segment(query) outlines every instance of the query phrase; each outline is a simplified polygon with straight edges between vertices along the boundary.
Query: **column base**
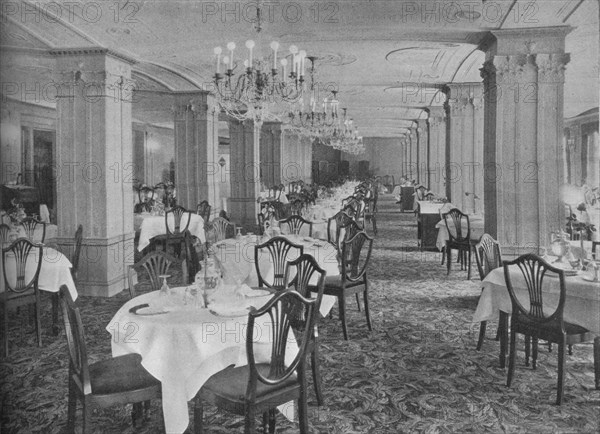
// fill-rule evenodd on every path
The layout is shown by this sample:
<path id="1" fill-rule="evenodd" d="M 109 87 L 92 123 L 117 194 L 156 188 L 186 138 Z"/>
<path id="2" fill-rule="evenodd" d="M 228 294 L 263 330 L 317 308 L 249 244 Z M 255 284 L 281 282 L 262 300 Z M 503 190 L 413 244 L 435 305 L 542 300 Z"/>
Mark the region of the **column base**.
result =
<path id="1" fill-rule="evenodd" d="M 81 250 L 76 284 L 79 295 L 99 297 L 110 297 L 119 293 L 128 287 L 127 278 L 127 266 L 134 263 L 134 233 L 105 239 L 97 238 L 87 238 L 83 240 Z M 60 251 L 71 259 L 74 249 L 74 238 L 56 238 L 56 242 Z"/>

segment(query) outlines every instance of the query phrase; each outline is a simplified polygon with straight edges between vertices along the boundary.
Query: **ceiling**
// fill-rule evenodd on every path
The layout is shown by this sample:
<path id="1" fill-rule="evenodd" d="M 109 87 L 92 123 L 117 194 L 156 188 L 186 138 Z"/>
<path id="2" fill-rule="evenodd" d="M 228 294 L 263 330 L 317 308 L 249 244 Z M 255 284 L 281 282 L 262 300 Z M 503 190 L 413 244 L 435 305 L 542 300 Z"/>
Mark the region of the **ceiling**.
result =
<path id="1" fill-rule="evenodd" d="M 35 20 L 35 16 L 10 14 L 2 32 L 2 53 L 12 60 L 9 67 L 2 66 L 2 80 L 33 68 L 42 77 L 47 76 L 52 60 L 39 53 L 34 60 L 28 60 L 14 47 L 26 45 L 19 37 L 27 39 L 31 48 L 102 46 L 128 54 L 139 61 L 134 67 L 134 77 L 146 91 L 132 112 L 137 121 L 172 126 L 168 109 L 173 102 L 164 91 L 192 90 L 209 86 L 214 70 L 213 48 L 234 41 L 238 47 L 235 53 L 238 62 L 245 54 L 244 40 L 253 39 L 267 51 L 271 40 L 277 40 L 285 50 L 292 43 L 316 57 L 317 79 L 321 83 L 338 87 L 341 107 L 346 107 L 364 137 L 396 137 L 402 135 L 414 120 L 426 116 L 423 107 L 443 104 L 438 85 L 450 82 L 481 82 L 479 71 L 485 55 L 475 47 L 488 30 L 563 25 L 573 26 L 574 30 L 567 36 L 566 47 L 571 56 L 566 72 L 565 95 L 565 116 L 570 117 L 598 105 L 598 83 L 599 19 L 598 2 L 591 0 L 551 0 L 437 1 L 431 0 L 409 1 L 376 0 L 370 1 L 323 1 L 305 0 L 265 2 L 263 29 L 258 39 L 254 29 L 255 1 L 209 1 L 121 0 L 112 2 L 38 0 L 35 4 L 41 7 L 50 19 Z"/>

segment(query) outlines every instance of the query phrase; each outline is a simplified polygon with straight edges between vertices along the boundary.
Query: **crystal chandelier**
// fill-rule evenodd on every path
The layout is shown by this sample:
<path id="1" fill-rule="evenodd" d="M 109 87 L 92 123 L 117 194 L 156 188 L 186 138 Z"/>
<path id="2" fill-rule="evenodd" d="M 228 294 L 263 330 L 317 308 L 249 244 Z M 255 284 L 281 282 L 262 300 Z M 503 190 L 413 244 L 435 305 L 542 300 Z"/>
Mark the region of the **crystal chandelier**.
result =
<path id="1" fill-rule="evenodd" d="M 263 121 L 280 121 L 284 112 L 283 105 L 288 104 L 293 104 L 299 101 L 304 92 L 306 60 L 307 56 L 305 50 L 298 50 L 297 46 L 291 45 L 288 53 L 278 60 L 279 42 L 273 41 L 270 45 L 271 50 L 269 56 L 263 58 L 254 55 L 256 44 L 252 39 L 245 42 L 247 50 L 247 58 L 243 61 L 244 69 L 236 74 L 238 64 L 234 62 L 235 42 L 228 42 L 226 55 L 220 46 L 214 49 L 216 60 L 216 71 L 214 76 L 215 92 L 221 109 L 228 115 L 240 121 L 250 119 L 259 123 Z M 255 29 L 260 38 L 261 26 L 261 8 L 258 4 Z M 223 63 L 224 73 L 220 71 Z"/>
<path id="2" fill-rule="evenodd" d="M 338 124 L 339 117 L 338 112 L 339 102 L 337 99 L 337 91 L 332 91 L 332 96 L 324 99 L 320 109 L 317 108 L 317 100 L 318 82 L 317 84 L 314 77 L 315 67 L 315 57 L 306 57 L 311 61 L 310 74 L 310 97 L 308 105 L 304 104 L 304 97 L 300 98 L 296 109 L 291 109 L 288 114 L 287 124 L 290 129 L 306 136 L 313 138 L 329 134 L 331 130 Z"/>
<path id="3" fill-rule="evenodd" d="M 365 149 L 362 136 L 359 136 L 358 129 L 354 124 L 352 119 L 348 118 L 347 113 L 347 109 L 343 109 L 342 121 L 337 123 L 337 125 L 331 130 L 330 134 L 322 136 L 319 139 L 322 143 L 344 152 L 356 155 L 361 154 L 365 151 Z"/>

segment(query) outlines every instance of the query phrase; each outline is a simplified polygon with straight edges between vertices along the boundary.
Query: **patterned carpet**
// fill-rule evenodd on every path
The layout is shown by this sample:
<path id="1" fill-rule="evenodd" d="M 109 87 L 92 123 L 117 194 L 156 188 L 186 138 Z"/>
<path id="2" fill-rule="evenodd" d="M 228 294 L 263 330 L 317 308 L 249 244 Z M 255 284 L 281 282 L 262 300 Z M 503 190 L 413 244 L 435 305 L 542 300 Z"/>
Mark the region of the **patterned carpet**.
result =
<path id="1" fill-rule="evenodd" d="M 419 252 L 416 243 L 416 222 L 413 214 L 401 214 L 391 198 L 383 197 L 378 222 L 379 230 L 370 267 L 370 299 L 374 330 L 368 332 L 364 315 L 351 302 L 349 312 L 349 341 L 343 340 L 336 307 L 333 319 L 324 318 L 320 325 L 321 359 L 325 405 L 318 408 L 311 384 L 309 392 L 309 416 L 312 433 L 420 433 L 467 432 L 588 433 L 600 431 L 600 391 L 594 390 L 592 344 L 575 345 L 574 356 L 568 356 L 564 405 L 555 407 L 557 368 L 556 352 L 541 351 L 536 372 L 524 366 L 523 342 L 520 342 L 514 383 L 510 390 L 505 386 L 506 372 L 498 367 L 499 343 L 493 340 L 495 324 L 488 325 L 488 337 L 480 353 L 475 348 L 479 324 L 469 324 L 481 290 L 477 280 L 466 281 L 466 272 L 454 271 L 447 277 L 438 252 Z M 43 348 L 36 347 L 32 325 L 23 313 L 10 316 L 11 355 L 0 363 L 2 433 L 58 433 L 65 431 L 67 404 L 67 354 L 64 333 L 56 337 L 45 331 Z M 110 299 L 80 298 L 90 361 L 111 357 L 109 336 L 104 327 L 129 296 L 124 292 Z M 141 428 L 133 429 L 130 422 L 130 408 L 114 408 L 95 412 L 93 419 L 94 433 L 162 433 L 161 403 L 152 402 L 151 416 Z M 243 433 L 243 420 L 208 406 L 204 413 L 209 433 Z M 297 426 L 278 415 L 277 433 L 297 433 Z M 50 298 L 43 294 L 43 325 L 50 325 Z"/>

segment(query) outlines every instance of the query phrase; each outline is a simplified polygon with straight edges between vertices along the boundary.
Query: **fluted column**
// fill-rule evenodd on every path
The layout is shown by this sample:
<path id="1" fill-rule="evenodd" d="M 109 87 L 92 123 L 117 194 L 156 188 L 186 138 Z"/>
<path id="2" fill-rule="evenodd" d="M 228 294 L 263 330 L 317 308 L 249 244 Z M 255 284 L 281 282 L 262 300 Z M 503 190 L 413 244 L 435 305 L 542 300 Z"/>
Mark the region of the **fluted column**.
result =
<path id="1" fill-rule="evenodd" d="M 70 257 L 74 247 L 74 234 L 79 224 L 83 225 L 83 239 L 78 274 L 78 292 L 85 295 L 98 296 L 111 296 L 126 288 L 126 267 L 133 262 L 134 245 L 132 176 L 134 172 L 132 149 L 131 97 L 134 84 L 131 79 L 132 60 L 103 48 L 51 50 L 51 54 L 57 58 L 54 81 L 57 91 L 57 141 L 56 145 L 57 189 L 57 212 L 58 234 L 56 241 L 60 249 Z"/>
<path id="2" fill-rule="evenodd" d="M 280 184 L 281 180 L 281 159 L 282 137 L 281 122 L 265 122 L 262 127 L 261 131 L 260 150 L 260 158 L 261 180 L 265 185 L 269 187 Z"/>
<path id="3" fill-rule="evenodd" d="M 440 106 L 428 107 L 429 117 L 427 121 L 429 130 L 429 152 L 428 181 L 429 189 L 438 195 L 445 195 L 445 181 L 444 176 L 445 172 L 446 148 L 446 117 L 444 108 Z"/>
<path id="4" fill-rule="evenodd" d="M 408 136 L 408 169 L 407 173 L 408 173 L 409 180 L 417 179 L 418 146 L 417 145 L 417 128 L 418 127 L 414 126 L 410 128 Z"/>
<path id="5" fill-rule="evenodd" d="M 481 71 L 484 81 L 485 120 L 484 125 L 485 231 L 498 238 L 505 252 L 520 253 L 537 249 L 548 244 L 550 231 L 564 227 L 564 217 L 558 188 L 563 182 L 561 152 L 561 145 L 563 137 L 563 120 L 564 70 L 570 56 L 564 52 L 565 38 L 571 27 L 561 27 L 491 31 L 491 36 L 479 47 L 486 52 L 486 60 Z"/>
<path id="6" fill-rule="evenodd" d="M 205 199 L 213 206 L 212 213 L 217 215 L 221 205 L 219 199 L 219 173 L 221 169 L 218 163 L 218 112 L 214 98 L 206 91 L 175 94 L 175 104 L 173 108 L 174 120 L 175 170 L 175 181 L 177 192 L 177 204 L 194 211 L 198 203 Z"/>
<path id="7" fill-rule="evenodd" d="M 228 202 L 228 207 L 232 220 L 248 229 L 255 227 L 256 219 L 259 209 L 257 201 L 260 190 L 260 151 L 259 147 L 261 126 L 252 121 L 245 121 L 229 120 L 230 137 L 231 195 Z"/>
<path id="8" fill-rule="evenodd" d="M 417 119 L 417 130 L 416 128 L 418 144 L 417 145 L 417 172 L 418 182 L 429 188 L 428 176 L 427 175 L 429 163 L 429 139 L 427 123 L 427 119 Z"/>
<path id="9" fill-rule="evenodd" d="M 473 213 L 482 211 L 483 203 L 483 89 L 482 83 L 452 83 L 445 86 L 445 91 L 448 97 L 447 102 L 448 123 L 447 150 L 448 159 L 447 164 L 446 182 L 450 193 L 449 200 L 464 212 Z"/>

